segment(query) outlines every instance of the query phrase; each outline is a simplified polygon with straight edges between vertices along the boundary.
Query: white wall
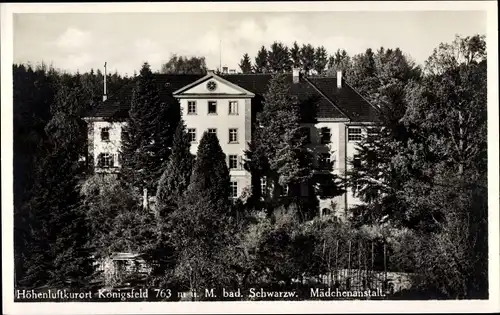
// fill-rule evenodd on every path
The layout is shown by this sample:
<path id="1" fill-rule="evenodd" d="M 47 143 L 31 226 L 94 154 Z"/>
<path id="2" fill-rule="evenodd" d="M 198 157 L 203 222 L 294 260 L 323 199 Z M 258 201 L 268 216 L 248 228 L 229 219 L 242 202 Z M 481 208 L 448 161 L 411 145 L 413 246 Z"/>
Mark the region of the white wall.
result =
<path id="1" fill-rule="evenodd" d="M 227 160 L 229 155 L 237 155 L 239 158 L 239 162 L 243 162 L 244 153 L 248 146 L 248 142 L 251 138 L 248 122 L 251 111 L 250 107 L 251 103 L 249 98 L 239 98 L 183 98 L 179 100 L 184 121 L 186 125 L 186 130 L 192 128 L 196 128 L 196 142 L 192 143 L 190 150 L 192 154 L 196 155 L 199 143 L 202 137 L 204 132 L 211 128 L 216 128 L 219 142 Z M 244 170 L 240 163 L 239 169 L 230 170 L 231 180 L 238 182 L 238 195 L 240 195 L 243 189 L 250 185 L 250 174 Z M 238 143 L 229 143 L 229 128 L 236 128 L 238 131 Z M 229 114 L 229 101 L 238 101 L 238 115 Z M 208 101 L 217 101 L 217 114 L 208 114 Z M 196 114 L 188 114 L 188 101 L 196 101 Z"/>
<path id="2" fill-rule="evenodd" d="M 120 167 L 118 156 L 121 146 L 121 137 L 123 125 L 126 123 L 122 122 L 117 122 L 95 121 L 93 129 L 93 150 L 94 166 L 97 166 L 99 154 L 104 153 L 109 153 L 114 155 L 114 164 L 116 167 Z M 109 141 L 101 141 L 101 128 L 109 128 Z"/>

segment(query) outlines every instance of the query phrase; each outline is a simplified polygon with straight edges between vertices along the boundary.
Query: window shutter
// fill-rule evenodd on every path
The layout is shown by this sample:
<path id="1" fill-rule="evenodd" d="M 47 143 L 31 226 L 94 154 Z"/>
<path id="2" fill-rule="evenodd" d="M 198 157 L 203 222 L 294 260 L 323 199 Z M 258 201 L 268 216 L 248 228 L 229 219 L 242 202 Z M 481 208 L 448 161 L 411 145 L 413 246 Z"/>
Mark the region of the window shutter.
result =
<path id="1" fill-rule="evenodd" d="M 242 156 L 238 155 L 237 158 L 237 169 L 243 169 L 243 161 Z"/>

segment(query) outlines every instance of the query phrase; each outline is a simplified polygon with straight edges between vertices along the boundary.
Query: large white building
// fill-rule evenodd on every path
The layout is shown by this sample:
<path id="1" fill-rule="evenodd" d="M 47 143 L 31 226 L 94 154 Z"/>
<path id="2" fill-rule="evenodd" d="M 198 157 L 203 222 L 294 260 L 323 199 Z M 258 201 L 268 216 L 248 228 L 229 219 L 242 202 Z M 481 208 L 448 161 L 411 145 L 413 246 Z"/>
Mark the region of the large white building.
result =
<path id="1" fill-rule="evenodd" d="M 191 152 L 196 154 L 198 144 L 205 131 L 215 133 L 226 156 L 231 178 L 231 185 L 234 197 L 239 197 L 245 188 L 260 184 L 262 190 L 266 189 L 266 182 L 262 179 L 252 179 L 250 174 L 244 169 L 242 164 L 244 153 L 252 139 L 252 132 L 256 114 L 262 106 L 263 96 L 267 89 L 271 74 L 224 74 L 218 75 L 210 72 L 206 75 L 172 75 L 156 74 L 156 81 L 160 90 L 160 96 L 164 102 L 179 102 L 183 118 L 192 141 Z M 297 69 L 287 76 L 290 92 L 298 98 L 303 129 L 308 138 L 308 147 L 315 156 L 318 175 L 331 174 L 343 176 L 350 165 L 349 161 L 356 158 L 355 144 L 370 130 L 369 126 L 377 121 L 378 109 L 367 101 L 342 79 L 342 73 L 338 72 L 337 77 L 304 77 Z M 93 110 L 85 119 L 88 125 L 88 153 L 90 162 L 96 172 L 107 173 L 119 173 L 120 163 L 120 145 L 122 137 L 122 129 L 128 114 L 131 95 L 131 87 L 127 87 L 115 95 L 111 96 Z M 327 196 L 319 199 L 320 215 L 331 210 L 331 204 L 335 205 L 335 211 L 342 213 L 349 207 L 361 203 L 349 189 L 341 196 Z M 306 195 L 310 193 L 309 187 L 303 186 L 300 193 Z M 329 187 L 322 187 L 322 191 L 327 192 Z"/>

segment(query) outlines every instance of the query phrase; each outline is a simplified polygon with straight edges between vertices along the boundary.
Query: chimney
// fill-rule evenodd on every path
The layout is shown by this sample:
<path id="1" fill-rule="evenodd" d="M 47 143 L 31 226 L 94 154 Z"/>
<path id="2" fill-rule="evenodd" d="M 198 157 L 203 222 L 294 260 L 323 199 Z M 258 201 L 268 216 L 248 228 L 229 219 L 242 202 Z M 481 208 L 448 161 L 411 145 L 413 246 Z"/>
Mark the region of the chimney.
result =
<path id="1" fill-rule="evenodd" d="M 293 68 L 292 72 L 293 78 L 293 83 L 299 83 L 300 81 L 300 69 L 298 68 Z"/>
<path id="2" fill-rule="evenodd" d="M 106 84 L 107 78 L 107 62 L 105 62 L 104 67 L 104 89 L 103 98 L 103 102 L 107 100 L 107 88 Z"/>
<path id="3" fill-rule="evenodd" d="M 337 72 L 337 88 L 341 88 L 343 84 L 342 83 L 342 71 L 340 70 L 338 71 Z"/>
<path id="4" fill-rule="evenodd" d="M 228 72 L 228 67 L 222 67 L 222 72 L 223 74 L 227 74 Z"/>

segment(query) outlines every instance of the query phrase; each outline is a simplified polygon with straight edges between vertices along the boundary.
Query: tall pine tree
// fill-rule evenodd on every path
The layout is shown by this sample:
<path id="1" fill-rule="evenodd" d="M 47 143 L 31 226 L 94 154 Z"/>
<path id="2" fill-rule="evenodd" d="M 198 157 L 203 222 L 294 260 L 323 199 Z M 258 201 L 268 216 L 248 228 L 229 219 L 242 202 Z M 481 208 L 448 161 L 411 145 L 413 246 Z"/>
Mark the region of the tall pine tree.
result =
<path id="1" fill-rule="evenodd" d="M 310 44 L 306 44 L 308 45 L 303 45 L 300 52 L 300 56 L 302 68 L 306 73 L 314 68 L 315 55 L 315 51 L 314 47 Z"/>
<path id="2" fill-rule="evenodd" d="M 258 52 L 256 58 L 255 57 L 254 69 L 255 73 L 267 73 L 269 68 L 268 57 L 268 52 L 267 50 L 263 45 Z"/>
<path id="3" fill-rule="evenodd" d="M 123 182 L 141 190 L 146 187 L 151 195 L 155 194 L 158 181 L 168 161 L 172 146 L 174 134 L 180 119 L 180 109 L 178 103 L 165 103 L 160 100 L 159 90 L 149 64 L 145 63 L 142 68 L 136 82 L 133 92 L 129 114 L 124 131 L 127 136 L 122 143 L 122 164 L 121 177 Z"/>
<path id="4" fill-rule="evenodd" d="M 174 139 L 172 153 L 168 163 L 159 181 L 156 198 L 157 206 L 157 210 L 170 212 L 176 209 L 182 200 L 188 187 L 192 170 L 194 158 L 190 151 L 190 142 L 182 120 L 178 125 Z"/>
<path id="5" fill-rule="evenodd" d="M 295 41 L 290 49 L 290 55 L 292 63 L 292 66 L 295 68 L 300 68 L 301 64 L 300 53 L 300 47 L 296 41 Z"/>
<path id="6" fill-rule="evenodd" d="M 239 64 L 240 70 L 241 68 L 242 73 L 247 74 L 252 72 L 252 67 L 250 58 L 248 54 L 249 53 L 245 53 L 242 58 Z"/>
<path id="7" fill-rule="evenodd" d="M 199 293 L 204 288 L 211 287 L 216 288 L 226 286 L 224 272 L 224 260 L 219 256 L 220 250 L 230 236 L 226 233 L 227 227 L 230 222 L 230 177 L 226 162 L 226 157 L 220 146 L 218 139 L 214 134 L 204 133 L 200 142 L 189 185 L 183 205 L 171 214 L 173 244 L 176 250 L 177 262 L 175 276 L 189 283 L 190 289 Z"/>
<path id="8" fill-rule="evenodd" d="M 328 55 L 326 49 L 322 46 L 320 46 L 316 48 L 314 56 L 314 64 L 313 68 L 317 73 L 319 75 L 323 74 L 327 65 L 328 61 Z"/>
<path id="9" fill-rule="evenodd" d="M 274 42 L 271 46 L 268 55 L 268 61 L 270 70 L 275 73 L 282 73 L 291 70 L 291 64 L 290 55 L 287 47 L 283 43 L 279 42 Z"/>
<path id="10" fill-rule="evenodd" d="M 306 182 L 311 176 L 311 164 L 307 152 L 303 147 L 304 139 L 300 131 L 300 118 L 298 102 L 290 93 L 285 74 L 275 74 L 269 84 L 268 90 L 264 95 L 264 103 L 263 110 L 257 116 L 257 125 L 254 139 L 251 144 L 250 149 L 247 153 L 247 166 L 254 176 L 260 177 L 265 175 L 270 185 L 274 187 L 271 197 L 277 199 L 281 187 Z"/>
<path id="11" fill-rule="evenodd" d="M 37 176 L 39 180 L 35 183 L 30 201 L 25 204 L 29 229 L 27 240 L 26 271 L 25 275 L 21 282 L 24 286 L 33 287 L 44 285 L 59 287 L 71 286 L 75 288 L 86 287 L 93 273 L 93 269 L 91 257 L 92 253 L 87 245 L 89 234 L 88 224 L 86 220 L 78 186 L 78 182 L 81 171 L 78 167 L 79 149 L 81 148 L 79 126 L 73 111 L 76 107 L 79 90 L 75 89 L 65 89 L 60 87 L 58 95 L 51 109 L 53 116 L 46 128 L 47 136 L 47 142 L 45 156 L 40 162 Z"/>

